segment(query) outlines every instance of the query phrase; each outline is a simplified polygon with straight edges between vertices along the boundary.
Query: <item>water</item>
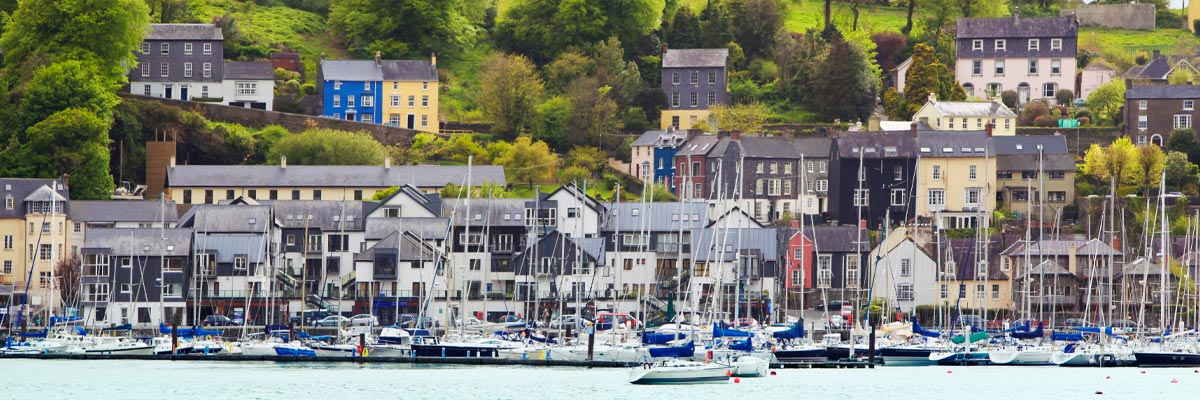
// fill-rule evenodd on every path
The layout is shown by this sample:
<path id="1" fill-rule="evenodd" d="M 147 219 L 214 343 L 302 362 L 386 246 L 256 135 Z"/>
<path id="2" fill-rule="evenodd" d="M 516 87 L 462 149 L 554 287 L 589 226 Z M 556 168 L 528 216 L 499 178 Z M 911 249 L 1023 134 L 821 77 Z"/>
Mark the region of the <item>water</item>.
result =
<path id="1" fill-rule="evenodd" d="M 717 384 L 682 386 L 644 386 L 627 384 L 628 370 L 505 366 L 422 366 L 391 364 L 153 361 L 37 360 L 0 359 L 4 385 L 0 399 L 59 398 L 143 399 L 192 398 L 215 399 L 486 399 L 747 399 L 850 399 L 892 397 L 922 399 L 1069 399 L 1100 398 L 1094 393 L 1101 390 L 1106 398 L 1131 399 L 1191 398 L 1200 388 L 1200 374 L 1190 369 L 1094 369 L 1046 367 L 929 367 L 826 370 L 778 370 L 777 377 L 743 378 L 740 384 Z"/>

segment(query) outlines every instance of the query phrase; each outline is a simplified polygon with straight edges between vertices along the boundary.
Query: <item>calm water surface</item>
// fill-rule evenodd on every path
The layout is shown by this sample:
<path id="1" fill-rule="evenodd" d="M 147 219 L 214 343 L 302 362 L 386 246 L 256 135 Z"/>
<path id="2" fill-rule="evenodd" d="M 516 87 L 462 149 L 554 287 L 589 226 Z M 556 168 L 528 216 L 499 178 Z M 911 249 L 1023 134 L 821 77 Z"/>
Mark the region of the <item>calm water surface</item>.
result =
<path id="1" fill-rule="evenodd" d="M 189 398 L 216 399 L 601 399 L 888 399 L 1031 399 L 1190 399 L 1200 392 L 1200 374 L 1191 369 L 1082 369 L 1047 367 L 898 367 L 869 370 L 779 370 L 777 376 L 742 380 L 740 384 L 717 384 L 682 386 L 637 386 L 626 383 L 627 370 L 535 367 L 414 366 L 403 364 L 371 364 L 325 363 L 17 360 L 0 360 L 5 389 L 0 392 L 0 399 L 172 399 Z"/>

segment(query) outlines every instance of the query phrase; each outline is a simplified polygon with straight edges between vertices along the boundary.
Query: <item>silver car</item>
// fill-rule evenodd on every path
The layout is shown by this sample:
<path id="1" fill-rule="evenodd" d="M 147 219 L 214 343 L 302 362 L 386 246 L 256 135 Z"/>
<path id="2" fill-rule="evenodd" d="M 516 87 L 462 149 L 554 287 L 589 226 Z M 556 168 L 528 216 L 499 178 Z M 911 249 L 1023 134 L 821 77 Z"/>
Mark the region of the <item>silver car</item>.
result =
<path id="1" fill-rule="evenodd" d="M 375 316 L 367 314 L 359 314 L 351 317 L 349 321 L 352 326 L 374 326 L 378 325 L 378 320 Z"/>

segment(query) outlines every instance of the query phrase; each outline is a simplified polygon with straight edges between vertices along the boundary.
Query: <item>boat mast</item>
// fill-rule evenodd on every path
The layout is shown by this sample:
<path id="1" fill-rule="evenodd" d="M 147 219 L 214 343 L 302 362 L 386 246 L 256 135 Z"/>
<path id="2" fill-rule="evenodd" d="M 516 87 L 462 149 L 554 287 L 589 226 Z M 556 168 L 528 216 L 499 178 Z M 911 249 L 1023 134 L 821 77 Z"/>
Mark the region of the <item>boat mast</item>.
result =
<path id="1" fill-rule="evenodd" d="M 160 193 L 160 217 L 159 221 L 161 222 L 160 228 L 159 267 L 159 300 L 160 322 L 166 322 L 167 318 L 165 313 L 164 294 L 167 284 L 165 280 L 165 253 L 166 249 L 165 226 L 165 194 Z M 172 329 L 176 329 L 179 327 L 172 324 Z"/>
<path id="2" fill-rule="evenodd" d="M 1166 200 L 1165 171 L 1161 174 L 1159 203 L 1160 201 L 1161 239 L 1160 264 L 1160 329 L 1165 333 L 1168 321 L 1166 317 L 1168 304 L 1170 304 L 1167 278 L 1169 257 L 1168 236 L 1169 232 L 1168 228 L 1166 208 Z"/>
<path id="3" fill-rule="evenodd" d="M 472 217 L 470 199 L 471 201 L 473 156 L 468 156 L 467 175 L 465 201 L 465 233 L 464 252 L 471 254 L 472 241 L 471 222 Z M 470 258 L 466 266 L 460 265 L 458 266 L 463 272 L 461 279 L 462 290 L 459 295 L 459 320 L 465 323 L 466 313 L 466 297 L 468 294 L 468 281 L 466 276 L 469 272 Z M 459 332 L 460 336 L 465 336 L 465 324 L 459 323 Z M 447 313 L 447 318 L 451 317 Z M 450 324 L 446 324 L 448 329 Z M 480 246 L 483 240 L 480 240 Z"/>

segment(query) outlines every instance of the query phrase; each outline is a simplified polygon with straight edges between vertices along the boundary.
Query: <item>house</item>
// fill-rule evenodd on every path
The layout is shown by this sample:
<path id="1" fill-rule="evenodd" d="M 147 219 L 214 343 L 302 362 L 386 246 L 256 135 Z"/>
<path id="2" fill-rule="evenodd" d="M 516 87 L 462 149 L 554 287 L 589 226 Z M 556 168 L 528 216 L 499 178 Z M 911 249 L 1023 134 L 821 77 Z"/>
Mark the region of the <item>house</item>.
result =
<path id="1" fill-rule="evenodd" d="M 956 307 L 980 310 L 1011 309 L 1013 286 L 1010 277 L 1011 272 L 1001 268 L 994 268 L 997 253 L 1011 244 L 1011 235 L 994 235 L 987 238 L 985 243 L 980 243 L 977 238 L 961 238 L 943 239 L 926 245 L 926 251 L 941 263 L 941 267 L 938 271 L 938 299 L 941 303 Z"/>
<path id="2" fill-rule="evenodd" d="M 957 21 L 955 78 L 960 82 L 969 97 L 974 96 L 989 98 L 1000 95 L 1004 90 L 1015 90 L 1018 94 L 1018 105 L 1039 99 L 1051 104 L 1055 104 L 1055 93 L 1062 89 L 1073 90 L 1075 86 L 1078 31 L 1078 22 L 1074 17 L 1024 18 L 1015 13 L 1011 18 L 961 18 Z"/>
<path id="3" fill-rule="evenodd" d="M 478 300 L 486 293 L 490 299 L 498 300 L 511 299 L 516 289 L 516 277 L 513 259 L 527 244 L 528 238 L 525 219 L 525 199 L 478 198 L 470 200 L 469 208 L 465 199 L 448 199 L 443 202 L 443 216 L 451 221 L 449 264 L 463 280 L 470 300 Z M 490 315 L 503 312 L 505 305 L 502 300 L 488 305 L 487 311 Z M 483 310 L 483 305 L 472 301 L 475 310 Z"/>
<path id="4" fill-rule="evenodd" d="M 903 312 L 914 313 L 916 306 L 938 304 L 940 301 L 935 283 L 939 269 L 937 259 L 913 239 L 906 228 L 897 228 L 887 234 L 880 245 L 873 249 L 869 259 L 875 264 L 868 268 L 876 274 L 872 287 L 876 297 L 885 297 Z"/>
<path id="5" fill-rule="evenodd" d="M 734 305 L 739 308 L 742 316 L 769 320 L 771 298 L 777 290 L 776 281 L 779 260 L 778 233 L 775 228 L 738 228 L 724 227 L 716 222 L 707 227 L 693 231 L 692 237 L 694 241 L 693 264 L 686 286 L 692 301 L 691 310 L 720 310 L 732 318 Z"/>
<path id="6" fill-rule="evenodd" d="M 167 171 L 166 187 L 169 199 L 181 204 L 211 204 L 240 197 L 265 200 L 369 200 L 376 192 L 407 183 L 427 193 L 440 190 L 450 183 L 459 184 L 465 181 L 469 168 L 465 166 L 420 165 L 416 166 L 392 166 L 389 158 L 383 166 L 288 166 L 285 157 L 278 166 L 253 165 L 175 165 L 173 157 Z M 506 184 L 502 166 L 476 166 L 470 171 L 474 183 Z"/>
<path id="7" fill-rule="evenodd" d="M 917 202 L 915 211 L 918 218 L 929 219 L 940 229 L 965 229 L 989 225 L 992 211 L 996 209 L 995 184 L 996 157 L 992 148 L 990 131 L 954 131 L 918 131 L 919 158 L 916 166 L 918 171 L 915 186 Z M 903 196 L 903 188 L 893 188 L 893 192 L 901 191 L 891 197 Z M 902 176 L 902 171 L 898 170 L 892 172 L 897 177 Z M 894 200 L 892 206 L 905 205 Z"/>
<path id="8" fill-rule="evenodd" d="M 1064 136 L 996 136 L 991 139 L 996 161 L 995 206 L 1021 213 L 1031 212 L 1051 220 L 1065 207 L 1075 202 L 1075 156 L 1068 150 Z M 1045 197 L 1040 196 L 1044 191 Z M 1048 223 L 1053 221 L 1042 221 Z"/>
<path id="9" fill-rule="evenodd" d="M 300 289 L 299 282 L 305 284 L 304 292 L 337 299 L 343 291 L 343 284 L 354 270 L 354 257 L 365 250 L 365 220 L 363 216 L 364 201 L 265 200 L 256 203 L 272 207 L 280 226 L 282 242 L 278 243 L 282 271 L 292 278 L 287 280 L 292 289 Z M 349 304 L 336 304 L 336 309 L 349 309 Z"/>
<path id="10" fill-rule="evenodd" d="M 823 215 L 829 211 L 830 198 L 829 193 L 829 182 L 831 170 L 833 139 L 826 137 L 804 137 L 793 139 L 792 144 L 799 157 L 798 176 L 796 186 L 799 196 L 795 214 L 802 214 L 810 216 Z"/>
<path id="11" fill-rule="evenodd" d="M 331 118 L 381 124 L 434 133 L 439 132 L 439 90 L 435 55 L 429 61 L 417 60 L 383 60 L 377 51 L 375 60 L 322 60 L 319 65 L 318 87 L 323 100 L 322 115 Z"/>
<path id="12" fill-rule="evenodd" d="M 609 288 L 612 283 L 596 279 L 594 272 L 606 266 L 605 240 L 601 238 L 586 238 L 570 235 L 556 229 L 530 240 L 525 248 L 513 259 L 516 269 L 518 301 L 539 301 L 544 303 L 544 309 L 557 301 L 565 301 L 566 307 L 573 308 L 582 308 L 590 300 Z"/>
<path id="13" fill-rule="evenodd" d="M 747 201 L 751 207 L 747 210 L 760 222 L 773 221 L 785 215 L 793 215 L 798 211 L 800 155 L 788 139 L 778 136 L 763 136 L 734 132 L 728 137 L 722 137 L 713 148 L 706 161 L 708 168 L 707 185 L 716 190 L 710 190 L 707 197 L 714 200 L 727 199 Z"/>
<path id="14" fill-rule="evenodd" d="M 909 207 L 916 195 L 913 191 L 917 160 L 917 133 L 914 128 L 909 131 L 872 131 L 846 132 L 837 138 L 832 154 L 836 154 L 835 165 L 830 172 L 830 217 L 835 221 L 848 221 L 865 220 L 872 226 L 879 226 L 888 216 L 894 227 L 914 216 L 916 209 Z"/>
<path id="15" fill-rule="evenodd" d="M 1168 84 L 1170 75 L 1178 70 L 1184 70 L 1193 76 L 1200 75 L 1200 71 L 1195 68 L 1185 57 L 1171 57 L 1161 54 L 1159 50 L 1154 50 L 1150 59 L 1145 65 L 1135 65 L 1125 72 L 1122 76 L 1126 84 L 1127 89 L 1133 86 L 1144 85 L 1161 85 Z"/>
<path id="16" fill-rule="evenodd" d="M 224 87 L 223 35 L 219 27 L 212 24 L 151 24 L 136 55 L 138 66 L 129 72 L 130 93 L 179 100 L 204 99 L 208 100 L 223 99 L 227 96 Z"/>
<path id="17" fill-rule="evenodd" d="M 1029 242 L 1016 241 L 998 255 L 1001 270 L 1007 272 L 1016 279 L 1011 286 L 1018 288 L 1030 286 L 1030 303 L 1034 308 L 1041 307 L 1079 312 L 1081 304 L 1104 304 L 1110 300 L 1111 294 L 1106 287 L 1119 276 L 1118 265 L 1113 265 L 1121 259 L 1121 251 L 1097 239 L 1060 239 Z M 1090 283 L 1095 286 L 1089 293 L 1086 287 Z M 1092 295 L 1089 303 L 1087 292 Z"/>
<path id="18" fill-rule="evenodd" d="M 292 283 L 289 279 L 276 274 L 282 228 L 271 206 L 259 205 L 219 205 L 203 204 L 193 206 L 179 218 L 178 227 L 192 229 L 193 239 L 194 289 L 195 295 L 188 298 L 188 308 L 198 307 L 200 311 L 197 315 L 232 315 L 240 312 L 250 324 L 283 323 L 286 316 L 276 310 L 280 308 L 298 310 L 302 307 L 298 298 L 279 304 L 280 300 L 271 298 L 274 291 Z"/>
<path id="19" fill-rule="evenodd" d="M 1169 301 L 1178 300 L 1180 279 L 1176 274 L 1162 268 L 1158 259 L 1151 260 L 1144 257 L 1140 257 L 1135 260 L 1128 262 L 1117 276 L 1118 287 L 1117 292 L 1124 295 L 1122 303 L 1128 305 L 1127 315 L 1137 315 L 1143 309 L 1155 314 L 1161 313 L 1162 298 L 1164 282 Z M 1194 268 L 1188 268 L 1187 272 L 1194 273 Z"/>
<path id="20" fill-rule="evenodd" d="M 706 121 L 713 125 L 709 118 L 711 107 L 720 104 L 729 104 L 730 96 L 728 92 L 727 71 L 728 49 L 668 49 L 664 43 L 662 58 L 662 81 L 661 88 L 669 100 L 661 115 L 661 129 L 672 126 L 676 129 L 689 129 L 699 121 Z"/>
<path id="21" fill-rule="evenodd" d="M 225 62 L 222 74 L 222 90 L 224 94 L 223 104 L 232 106 L 271 111 L 273 109 L 275 77 L 271 62 Z"/>
<path id="22" fill-rule="evenodd" d="M 868 297 L 871 268 L 865 260 L 870 250 L 866 230 L 851 225 L 846 226 L 822 226 L 806 227 L 803 233 L 794 228 L 784 231 L 788 246 L 783 258 L 786 272 L 785 288 L 795 295 L 802 295 L 806 305 L 825 304 L 833 300 L 851 300 Z"/>
<path id="23" fill-rule="evenodd" d="M 1123 110 L 1123 119 L 1125 123 L 1125 135 L 1129 137 L 1138 145 L 1153 143 L 1163 147 L 1173 129 L 1193 129 L 1193 121 L 1197 118 L 1196 104 L 1200 97 L 1200 86 L 1192 85 L 1135 85 L 1127 88 Z"/>
<path id="24" fill-rule="evenodd" d="M 673 160 L 678 149 L 686 143 L 688 139 L 700 133 L 698 130 L 688 131 L 675 130 L 672 126 L 662 130 L 648 131 L 639 136 L 631 145 L 632 154 L 629 173 L 644 182 L 660 183 L 670 186 L 674 175 L 675 167 Z"/>
<path id="25" fill-rule="evenodd" d="M 152 328 L 161 323 L 192 325 L 204 317 L 192 314 L 193 309 L 186 302 L 193 287 L 192 254 L 192 229 L 167 228 L 97 228 L 88 230 L 80 251 L 82 255 L 80 283 L 81 287 L 81 317 L 100 325 L 114 325 L 131 324 L 140 329 Z"/>
<path id="26" fill-rule="evenodd" d="M 662 298 L 671 297 L 673 287 L 668 287 L 666 283 L 674 280 L 680 272 L 679 267 L 691 259 L 693 232 L 708 225 L 707 204 L 701 201 L 674 202 L 616 203 L 609 210 L 603 230 L 607 243 L 608 265 L 615 270 L 609 276 L 614 276 L 621 293 L 637 293 Z M 652 306 L 664 306 L 655 302 Z"/>
<path id="27" fill-rule="evenodd" d="M 72 201 L 68 214 L 71 224 L 71 254 L 79 254 L 79 245 L 83 243 L 88 230 L 99 228 L 171 228 L 175 227 L 178 217 L 176 205 L 172 202 L 109 200 Z"/>
<path id="28" fill-rule="evenodd" d="M 0 178 L 0 195 L 4 200 L 4 206 L 0 211 L 0 233 L 3 237 L 3 246 L 0 250 L 0 299 L 10 305 L 26 304 L 30 313 L 59 303 L 52 285 L 51 273 L 55 263 L 67 255 L 65 249 L 79 244 L 71 241 L 71 236 L 66 229 L 70 225 L 69 210 L 69 189 L 67 180 Z"/>
<path id="29" fill-rule="evenodd" d="M 445 241 L 445 229 L 448 221 L 444 219 L 424 219 L 424 221 L 404 221 L 409 223 L 368 229 L 366 236 L 371 243 L 367 249 L 355 257 L 355 280 L 348 283 L 357 301 L 353 312 L 365 312 L 376 311 L 382 323 L 396 323 L 400 313 L 419 313 L 423 306 L 434 299 L 446 300 L 451 292 L 446 289 L 446 257 L 438 245 L 439 240 Z M 424 235 L 425 233 L 436 235 L 436 238 Z M 417 229 L 408 230 L 409 226 Z"/>
<path id="30" fill-rule="evenodd" d="M 914 115 L 913 119 L 934 130 L 943 131 L 981 131 L 990 123 L 993 127 L 993 134 L 997 136 L 1014 136 L 1016 131 L 1017 115 L 1002 102 L 999 96 L 994 97 L 991 101 L 961 102 L 945 101 L 938 101 L 934 94 L 930 94 L 927 102 Z"/>
<path id="31" fill-rule="evenodd" d="M 1077 96 L 1080 99 L 1087 99 L 1094 90 L 1116 78 L 1118 74 L 1116 69 L 1099 59 L 1095 59 L 1081 71 L 1080 76 L 1079 90 Z"/>
<path id="32" fill-rule="evenodd" d="M 405 184 L 400 186 L 390 195 L 380 201 L 367 202 L 363 207 L 365 218 L 436 218 L 442 216 L 442 200 L 439 193 L 426 193 L 411 184 Z"/>
<path id="33" fill-rule="evenodd" d="M 700 199 L 707 198 L 710 190 L 708 181 L 709 177 L 707 163 L 708 155 L 719 141 L 718 137 L 714 135 L 701 135 L 689 139 L 675 154 L 673 161 L 675 168 L 672 190 L 675 195 L 687 199 Z"/>

